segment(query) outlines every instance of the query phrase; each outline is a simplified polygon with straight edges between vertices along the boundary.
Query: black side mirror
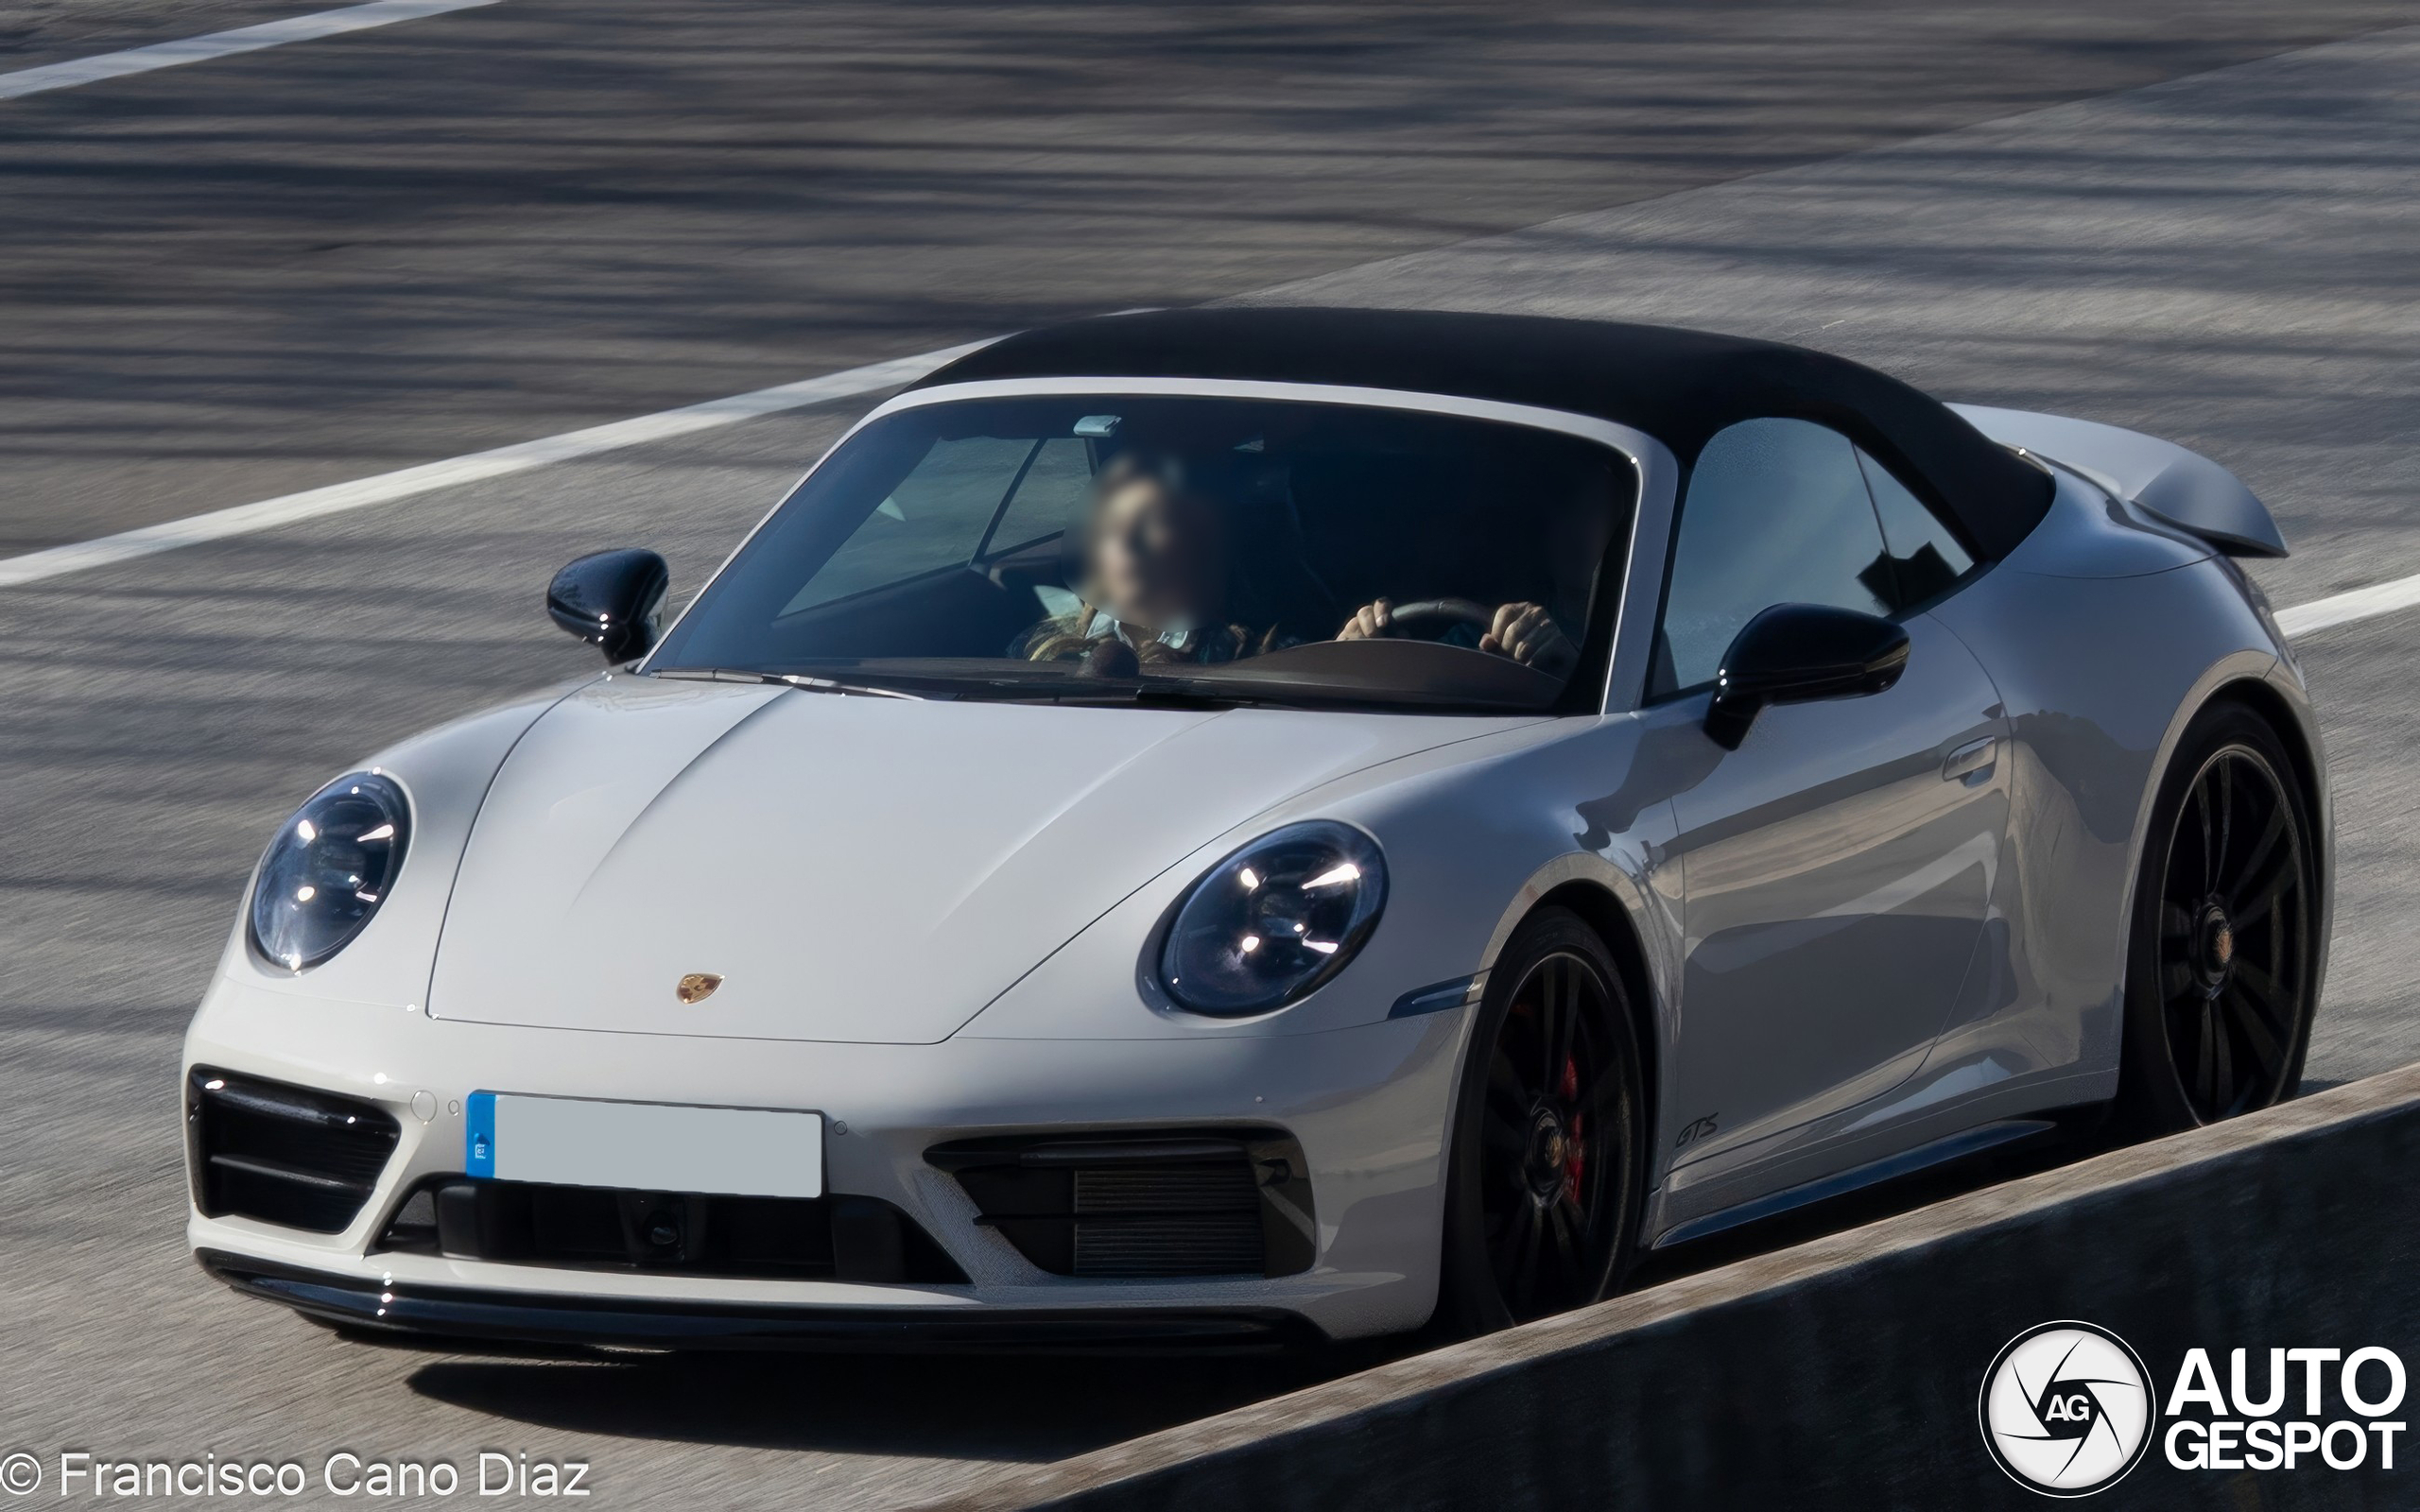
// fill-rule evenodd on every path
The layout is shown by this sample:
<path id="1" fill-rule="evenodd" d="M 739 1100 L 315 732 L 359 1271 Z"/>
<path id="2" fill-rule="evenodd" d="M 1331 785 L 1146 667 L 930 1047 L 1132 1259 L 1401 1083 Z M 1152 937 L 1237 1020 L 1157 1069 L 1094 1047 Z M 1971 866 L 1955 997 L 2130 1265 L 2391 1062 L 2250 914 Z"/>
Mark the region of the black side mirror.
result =
<path id="1" fill-rule="evenodd" d="M 660 628 L 659 614 L 670 579 L 665 558 L 649 549 L 621 549 L 582 556 L 557 572 L 546 593 L 547 612 L 557 625 L 582 641 L 599 646 L 609 663 L 619 663 L 644 655 L 652 648 Z"/>
<path id="2" fill-rule="evenodd" d="M 1707 735 L 1726 749 L 1737 749 L 1759 712 L 1768 704 L 1864 696 L 1885 691 L 1896 682 L 1907 662 L 1910 642 L 1904 628 L 1885 619 L 1847 610 L 1812 604 L 1782 604 L 1766 609 L 1741 628 L 1724 655 L 1704 725 Z"/>

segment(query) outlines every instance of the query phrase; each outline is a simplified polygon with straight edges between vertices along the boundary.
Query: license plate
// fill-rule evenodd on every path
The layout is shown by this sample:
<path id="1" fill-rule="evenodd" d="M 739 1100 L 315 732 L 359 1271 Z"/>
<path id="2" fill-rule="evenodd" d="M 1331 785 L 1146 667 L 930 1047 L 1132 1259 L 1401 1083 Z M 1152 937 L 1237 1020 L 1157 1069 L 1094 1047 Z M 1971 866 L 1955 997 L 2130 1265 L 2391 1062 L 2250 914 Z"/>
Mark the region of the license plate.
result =
<path id="1" fill-rule="evenodd" d="M 822 1196 L 822 1118 L 816 1112 L 602 1101 L 477 1091 L 467 1100 L 466 1173 L 475 1177 L 542 1183 L 675 1193 L 811 1198 Z"/>

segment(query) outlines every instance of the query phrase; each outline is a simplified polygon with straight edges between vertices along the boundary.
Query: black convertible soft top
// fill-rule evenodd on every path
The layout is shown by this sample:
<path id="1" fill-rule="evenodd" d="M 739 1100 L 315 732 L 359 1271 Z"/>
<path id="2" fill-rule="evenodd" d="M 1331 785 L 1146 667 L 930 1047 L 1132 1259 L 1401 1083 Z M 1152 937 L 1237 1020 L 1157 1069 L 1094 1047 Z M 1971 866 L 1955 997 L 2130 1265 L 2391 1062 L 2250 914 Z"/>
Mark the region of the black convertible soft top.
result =
<path id="1" fill-rule="evenodd" d="M 1991 440 L 1941 403 L 1887 375 L 1844 358 L 1783 344 L 1654 325 L 1498 315 L 1289 307 L 1223 307 L 1158 311 L 1080 319 L 1012 335 L 948 365 L 915 387 L 1024 377 L 1160 377 L 1276 381 L 1366 387 L 1516 403 L 1609 420 L 1654 436 L 1686 467 L 1712 435 L 1741 420 L 1775 416 L 1804 418 L 1839 429 L 1958 521 L 1979 555 L 2000 558 L 2038 524 L 2050 504 L 2051 477 Z"/>

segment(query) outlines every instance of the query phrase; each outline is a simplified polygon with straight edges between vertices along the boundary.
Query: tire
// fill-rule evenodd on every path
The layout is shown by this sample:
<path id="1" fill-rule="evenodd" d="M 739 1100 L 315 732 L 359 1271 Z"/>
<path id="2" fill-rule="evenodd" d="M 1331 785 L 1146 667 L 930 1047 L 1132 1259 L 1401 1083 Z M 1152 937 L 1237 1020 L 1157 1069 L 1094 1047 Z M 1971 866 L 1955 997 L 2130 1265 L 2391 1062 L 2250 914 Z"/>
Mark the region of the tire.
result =
<path id="1" fill-rule="evenodd" d="M 1492 970 L 1459 1083 L 1450 1144 L 1438 1328 L 1460 1336 L 1485 1332 L 1601 1299 L 1616 1291 L 1634 1258 L 1644 1194 L 1645 1110 L 1637 1028 L 1616 963 L 1599 933 L 1565 909 L 1539 909 L 1515 931 Z"/>
<path id="2" fill-rule="evenodd" d="M 2308 804 L 2282 743 L 2267 721 L 2240 704 L 2218 701 L 2195 716 L 2163 778 L 2137 871 L 2125 971 L 2123 1046 L 2118 1116 L 2120 1132 L 2143 1138 L 2199 1126 L 2281 1102 L 2299 1087 L 2317 993 L 2317 921 L 2322 916 L 2316 836 Z"/>

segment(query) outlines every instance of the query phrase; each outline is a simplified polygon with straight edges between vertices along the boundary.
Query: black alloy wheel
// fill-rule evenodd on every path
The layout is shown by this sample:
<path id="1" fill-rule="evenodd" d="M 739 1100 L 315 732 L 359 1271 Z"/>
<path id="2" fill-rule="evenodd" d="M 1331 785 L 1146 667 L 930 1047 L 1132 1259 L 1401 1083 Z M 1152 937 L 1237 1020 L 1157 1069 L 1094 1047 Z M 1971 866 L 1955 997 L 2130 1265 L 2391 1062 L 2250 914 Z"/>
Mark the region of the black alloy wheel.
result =
<path id="1" fill-rule="evenodd" d="M 2127 1094 L 2137 1121 L 2154 1132 L 2209 1124 L 2277 1103 L 2299 1084 L 2316 988 L 2317 861 L 2306 804 L 2273 732 L 2248 710 L 2219 705 L 2189 730 L 2166 783 L 2138 885 L 2135 935 L 2129 965 Z"/>
<path id="2" fill-rule="evenodd" d="M 1599 936 L 1573 914 L 1547 908 L 1525 922 L 1497 960 L 1475 1029 L 1458 1108 L 1449 1186 L 1443 1318 L 1463 1332 L 1484 1332 L 1595 1302 L 1614 1291 L 1634 1247 L 1642 1191 L 1640 1062 L 1620 976 Z"/>

